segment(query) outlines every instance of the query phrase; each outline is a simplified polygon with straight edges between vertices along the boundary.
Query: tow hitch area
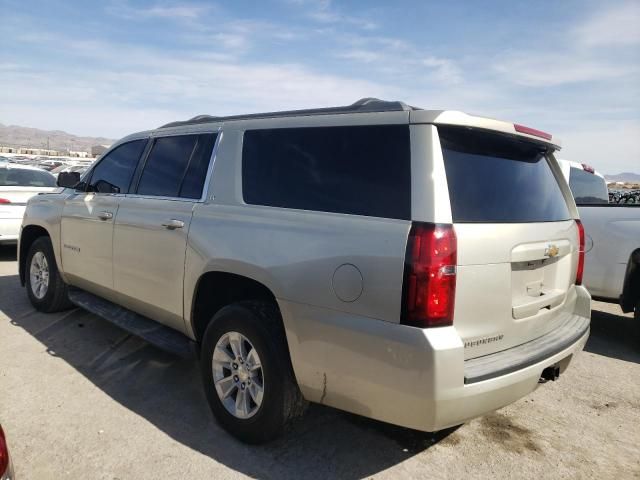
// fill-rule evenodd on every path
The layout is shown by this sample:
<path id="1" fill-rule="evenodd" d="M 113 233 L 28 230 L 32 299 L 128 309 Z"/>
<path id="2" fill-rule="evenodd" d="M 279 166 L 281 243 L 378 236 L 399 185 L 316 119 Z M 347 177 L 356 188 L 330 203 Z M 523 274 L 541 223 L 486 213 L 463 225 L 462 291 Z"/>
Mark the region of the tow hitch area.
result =
<path id="1" fill-rule="evenodd" d="M 539 380 L 539 383 L 544 383 L 548 381 L 554 381 L 559 378 L 560 374 L 560 369 L 559 365 L 553 365 L 544 369 Z"/>

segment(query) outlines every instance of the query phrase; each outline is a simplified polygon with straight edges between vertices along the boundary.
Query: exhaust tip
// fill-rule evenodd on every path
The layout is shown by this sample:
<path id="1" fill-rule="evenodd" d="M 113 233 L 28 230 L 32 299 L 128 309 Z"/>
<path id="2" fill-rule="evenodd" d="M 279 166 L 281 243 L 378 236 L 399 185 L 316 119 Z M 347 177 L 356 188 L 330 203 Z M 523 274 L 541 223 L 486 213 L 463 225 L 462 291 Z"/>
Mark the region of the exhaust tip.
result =
<path id="1" fill-rule="evenodd" d="M 560 374 L 560 369 L 558 365 L 553 365 L 548 367 L 543 370 L 540 378 L 539 383 L 545 383 L 548 381 L 554 381 L 559 378 Z"/>

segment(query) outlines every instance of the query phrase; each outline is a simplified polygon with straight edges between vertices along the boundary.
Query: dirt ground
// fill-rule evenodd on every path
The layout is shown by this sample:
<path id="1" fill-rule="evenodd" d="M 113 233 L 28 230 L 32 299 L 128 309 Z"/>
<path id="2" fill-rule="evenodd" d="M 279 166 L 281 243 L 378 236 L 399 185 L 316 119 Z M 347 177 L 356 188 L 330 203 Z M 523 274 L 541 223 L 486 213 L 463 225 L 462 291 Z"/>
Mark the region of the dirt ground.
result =
<path id="1" fill-rule="evenodd" d="M 532 394 L 514 404 L 459 427 L 433 435 L 400 428 L 315 405 L 288 435 L 267 446 L 253 447 L 240 444 L 220 429 L 212 418 L 201 388 L 197 366 L 192 362 L 178 360 L 82 310 L 46 315 L 34 311 L 18 281 L 15 248 L 0 247 L 0 420 L 6 432 L 18 479 L 155 479 L 159 478 L 224 479 L 238 478 L 319 479 L 400 478 L 404 479 L 471 478 L 640 478 L 640 325 L 629 315 L 622 315 L 618 306 L 594 301 L 591 337 L 585 349 L 559 381 L 546 383 Z"/>

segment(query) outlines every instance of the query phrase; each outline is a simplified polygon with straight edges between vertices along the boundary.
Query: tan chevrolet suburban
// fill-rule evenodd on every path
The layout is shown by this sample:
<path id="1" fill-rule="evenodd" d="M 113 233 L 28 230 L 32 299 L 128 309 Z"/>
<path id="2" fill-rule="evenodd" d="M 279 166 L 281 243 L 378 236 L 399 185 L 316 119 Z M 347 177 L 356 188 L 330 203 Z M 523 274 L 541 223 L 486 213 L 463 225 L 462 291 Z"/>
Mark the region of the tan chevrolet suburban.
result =
<path id="1" fill-rule="evenodd" d="M 231 434 L 256 444 L 273 438 L 312 401 L 413 429 L 432 431 L 456 425 L 506 405 L 533 391 L 540 382 L 557 379 L 588 339 L 591 297 L 582 285 L 584 235 L 572 196 L 553 155 L 560 143 L 550 134 L 519 125 L 450 111 L 426 111 L 398 102 L 365 99 L 346 107 L 222 117 L 201 116 L 128 136 L 115 144 L 81 179 L 77 173 L 60 174 L 61 192 L 37 196 L 28 202 L 19 241 L 20 277 L 34 306 L 46 313 L 78 305 L 167 350 L 200 358 L 204 388 L 214 416 Z"/>

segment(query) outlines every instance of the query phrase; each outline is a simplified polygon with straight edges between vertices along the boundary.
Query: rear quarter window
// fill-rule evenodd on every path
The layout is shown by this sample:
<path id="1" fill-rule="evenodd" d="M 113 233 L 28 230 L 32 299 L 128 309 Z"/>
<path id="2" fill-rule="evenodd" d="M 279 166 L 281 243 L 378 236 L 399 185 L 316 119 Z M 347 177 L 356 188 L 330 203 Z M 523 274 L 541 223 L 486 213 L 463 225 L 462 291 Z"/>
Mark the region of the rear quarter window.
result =
<path id="1" fill-rule="evenodd" d="M 602 177 L 578 168 L 570 167 L 569 185 L 575 200 L 576 204 L 604 204 L 608 203 L 608 189 L 605 181 Z"/>
<path id="2" fill-rule="evenodd" d="M 550 166 L 545 145 L 507 135 L 463 127 L 439 127 L 438 129 L 443 155 L 454 223 L 515 223 L 563 221 L 571 218 L 565 199 Z"/>
<path id="3" fill-rule="evenodd" d="M 245 132 L 242 159 L 242 180 L 244 201 L 249 204 L 399 219 L 409 219 L 411 206 L 410 175 L 410 150 L 409 127 L 405 125 L 375 125 L 371 126 L 295 128 L 251 130 Z"/>

